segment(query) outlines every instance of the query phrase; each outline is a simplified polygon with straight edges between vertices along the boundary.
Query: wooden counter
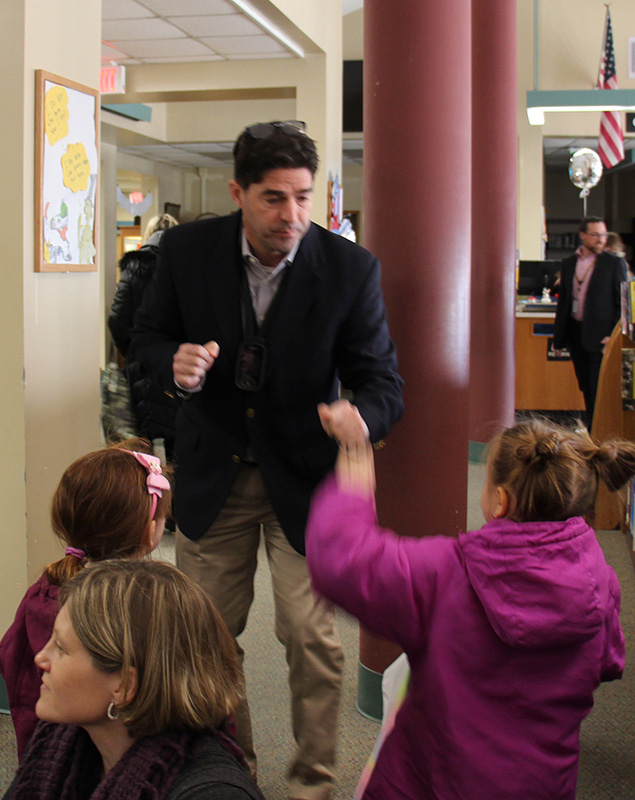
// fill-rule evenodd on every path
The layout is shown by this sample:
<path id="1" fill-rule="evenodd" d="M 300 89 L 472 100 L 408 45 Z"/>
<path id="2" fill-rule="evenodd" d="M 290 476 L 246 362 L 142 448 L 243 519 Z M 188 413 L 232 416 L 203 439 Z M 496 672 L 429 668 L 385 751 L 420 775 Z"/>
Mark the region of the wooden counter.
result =
<path id="1" fill-rule="evenodd" d="M 547 356 L 549 341 L 552 335 L 545 335 L 546 326 L 553 326 L 555 313 L 530 313 L 518 311 L 516 317 L 516 398 L 515 407 L 519 410 L 584 410 L 584 398 L 578 388 L 573 366 L 570 360 L 563 361 L 549 360 Z"/>

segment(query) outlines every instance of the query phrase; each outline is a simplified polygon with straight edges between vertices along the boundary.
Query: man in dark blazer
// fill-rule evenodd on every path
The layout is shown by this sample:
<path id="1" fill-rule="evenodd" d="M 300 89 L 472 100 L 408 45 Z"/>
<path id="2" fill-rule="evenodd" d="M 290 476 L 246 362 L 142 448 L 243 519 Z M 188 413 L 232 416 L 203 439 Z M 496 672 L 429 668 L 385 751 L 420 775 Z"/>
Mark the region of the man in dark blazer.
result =
<path id="1" fill-rule="evenodd" d="M 135 350 L 167 391 L 176 391 L 184 398 L 177 418 L 175 507 L 178 565 L 208 591 L 235 638 L 243 631 L 252 599 L 258 547 L 262 531 L 274 587 L 276 634 L 286 649 L 297 752 L 288 774 L 288 797 L 306 800 L 327 800 L 333 791 L 336 723 L 343 655 L 333 621 L 333 608 L 313 595 L 304 558 L 304 531 L 311 494 L 318 483 L 333 466 L 339 443 L 325 435 L 316 406 L 325 402 L 334 416 L 350 402 L 339 397 L 340 381 L 358 412 L 351 440 L 363 429 L 378 443 L 402 414 L 402 381 L 398 374 L 394 346 L 388 334 L 378 260 L 360 247 L 309 222 L 317 157 L 313 140 L 291 123 L 260 123 L 244 130 L 234 147 L 235 177 L 229 188 L 239 213 L 173 228 L 163 236 L 157 272 L 136 319 Z M 254 768 L 247 704 L 237 711 L 238 738 Z"/>
<path id="2" fill-rule="evenodd" d="M 600 369 L 604 347 L 621 315 L 621 283 L 627 280 L 627 272 L 624 260 L 604 251 L 607 235 L 605 222 L 597 217 L 587 217 L 582 221 L 579 233 L 581 244 L 575 254 L 562 261 L 558 300 L 554 330 L 554 349 L 559 350 L 565 347 L 569 350 L 580 389 L 584 395 L 587 429 L 591 430 Z"/>

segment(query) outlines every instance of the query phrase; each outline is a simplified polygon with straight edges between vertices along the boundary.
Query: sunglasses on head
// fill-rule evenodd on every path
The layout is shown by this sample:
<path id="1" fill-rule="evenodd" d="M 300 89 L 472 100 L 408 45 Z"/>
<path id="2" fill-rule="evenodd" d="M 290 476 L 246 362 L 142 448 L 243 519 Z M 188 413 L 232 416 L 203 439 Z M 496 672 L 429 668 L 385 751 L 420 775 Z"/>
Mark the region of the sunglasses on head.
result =
<path id="1" fill-rule="evenodd" d="M 296 135 L 299 133 L 306 135 L 304 122 L 293 120 L 288 121 L 264 123 L 259 123 L 246 127 L 244 132 L 255 139 L 266 139 L 273 135 L 278 130 L 288 135 Z"/>

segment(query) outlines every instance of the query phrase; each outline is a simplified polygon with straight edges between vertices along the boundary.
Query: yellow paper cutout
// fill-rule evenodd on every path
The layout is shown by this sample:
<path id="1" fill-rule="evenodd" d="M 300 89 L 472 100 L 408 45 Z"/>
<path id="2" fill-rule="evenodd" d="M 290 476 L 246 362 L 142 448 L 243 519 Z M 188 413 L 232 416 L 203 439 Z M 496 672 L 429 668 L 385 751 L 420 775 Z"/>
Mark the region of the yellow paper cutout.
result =
<path id="1" fill-rule="evenodd" d="M 63 138 L 68 135 L 68 95 L 66 89 L 60 85 L 55 85 L 46 92 L 44 112 L 45 118 L 45 129 L 50 147 Z"/>
<path id="2" fill-rule="evenodd" d="M 65 186 L 74 192 L 82 191 L 86 190 L 90 173 L 90 163 L 84 146 L 82 142 L 69 145 L 66 152 L 61 158 L 63 174 L 63 182 Z"/>

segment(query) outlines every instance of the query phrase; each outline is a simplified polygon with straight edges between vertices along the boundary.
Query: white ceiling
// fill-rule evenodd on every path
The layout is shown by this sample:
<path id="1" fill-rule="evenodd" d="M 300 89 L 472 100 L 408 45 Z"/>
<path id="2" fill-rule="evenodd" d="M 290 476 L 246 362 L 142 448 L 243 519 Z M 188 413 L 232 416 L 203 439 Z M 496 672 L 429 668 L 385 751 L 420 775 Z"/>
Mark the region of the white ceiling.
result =
<path id="1" fill-rule="evenodd" d="M 134 65 L 139 64 L 269 58 L 293 58 L 297 55 L 281 40 L 266 31 L 230 0 L 102 0 L 102 64 Z M 232 164 L 233 142 L 183 143 L 130 146 L 118 146 L 121 151 L 154 161 L 167 163 L 184 168 L 212 167 Z M 363 139 L 344 141 L 344 163 L 361 163 Z M 342 0 L 343 16 L 362 7 L 364 0 Z"/>
<path id="2" fill-rule="evenodd" d="M 296 55 L 284 42 L 284 34 L 279 38 L 268 32 L 230 0 L 102 0 L 102 65 L 119 64 L 124 65 L 271 58 L 290 58 Z"/>

